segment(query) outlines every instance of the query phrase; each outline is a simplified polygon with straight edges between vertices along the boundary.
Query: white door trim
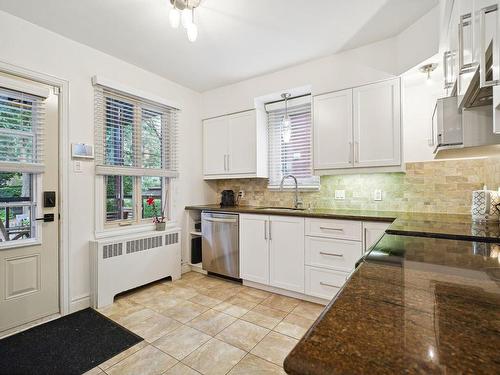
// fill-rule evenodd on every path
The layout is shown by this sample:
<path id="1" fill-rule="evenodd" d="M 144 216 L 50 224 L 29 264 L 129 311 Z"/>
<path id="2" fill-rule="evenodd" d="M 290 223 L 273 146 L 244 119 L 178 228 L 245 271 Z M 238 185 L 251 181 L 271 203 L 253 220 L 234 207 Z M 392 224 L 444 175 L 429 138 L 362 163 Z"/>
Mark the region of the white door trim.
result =
<path id="1" fill-rule="evenodd" d="M 69 305 L 70 300 L 69 279 L 69 219 L 67 215 L 69 212 L 68 180 L 69 152 L 69 81 L 46 74 L 38 72 L 2 61 L 0 61 L 0 71 L 13 75 L 39 82 L 59 88 L 59 178 L 59 194 L 60 198 L 59 211 L 60 215 L 59 226 L 59 280 L 60 314 L 65 315 L 70 312 Z"/>

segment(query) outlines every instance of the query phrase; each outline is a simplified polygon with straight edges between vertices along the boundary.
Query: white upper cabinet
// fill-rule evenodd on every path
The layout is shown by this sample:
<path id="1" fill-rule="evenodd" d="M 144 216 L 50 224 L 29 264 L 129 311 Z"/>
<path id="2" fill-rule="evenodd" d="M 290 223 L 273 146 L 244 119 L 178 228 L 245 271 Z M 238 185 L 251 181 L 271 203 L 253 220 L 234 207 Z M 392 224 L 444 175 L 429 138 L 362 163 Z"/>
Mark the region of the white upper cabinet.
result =
<path id="1" fill-rule="evenodd" d="M 231 174 L 256 174 L 257 145 L 256 138 L 256 122 L 255 111 L 251 111 L 229 116 L 228 121 L 229 140 L 228 145 L 228 158 L 227 165 L 228 169 Z"/>
<path id="2" fill-rule="evenodd" d="M 400 82 L 398 78 L 369 85 L 358 87 L 353 90 L 353 104 L 354 150 L 354 167 L 372 167 L 401 165 L 401 113 Z"/>
<path id="3" fill-rule="evenodd" d="M 209 119 L 203 121 L 203 155 L 204 179 L 242 178 L 257 177 L 267 177 L 267 145 L 266 126 L 265 121 L 257 121 L 255 110 Z"/>
<path id="4" fill-rule="evenodd" d="M 352 89 L 345 90 L 316 96 L 313 103 L 314 109 L 314 169 L 325 169 L 348 168 L 353 166 L 353 139 L 352 116 Z"/>
<path id="5" fill-rule="evenodd" d="M 203 131 L 204 171 L 204 175 L 216 175 L 225 174 L 227 171 L 228 137 L 228 123 L 227 118 L 223 117 L 203 121 Z"/>
<path id="6" fill-rule="evenodd" d="M 400 79 L 389 80 L 345 90 L 316 96 L 314 100 L 314 170 L 327 170 L 366 167 L 376 167 L 397 166 L 401 164 L 401 108 Z"/>

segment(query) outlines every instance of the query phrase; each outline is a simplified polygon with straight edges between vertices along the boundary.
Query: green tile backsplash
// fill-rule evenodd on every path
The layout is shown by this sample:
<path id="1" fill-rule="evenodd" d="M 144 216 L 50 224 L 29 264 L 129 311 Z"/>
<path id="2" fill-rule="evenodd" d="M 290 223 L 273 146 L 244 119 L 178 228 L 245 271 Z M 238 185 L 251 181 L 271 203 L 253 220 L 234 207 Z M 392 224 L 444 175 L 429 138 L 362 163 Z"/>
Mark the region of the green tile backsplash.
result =
<path id="1" fill-rule="evenodd" d="M 325 176 L 321 177 L 321 191 L 307 192 L 300 192 L 300 197 L 306 207 L 323 208 L 338 208 L 422 212 L 451 213 L 470 213 L 471 191 L 480 189 L 486 184 L 488 188 L 496 190 L 500 185 L 500 158 L 490 158 L 479 159 L 445 160 L 410 163 L 406 163 L 406 173 L 383 173 Z M 292 206 L 294 196 L 293 192 L 281 192 L 267 189 L 267 180 L 261 179 L 234 179 L 216 181 L 218 194 L 224 189 L 245 190 L 245 196 L 240 203 L 246 205 Z M 334 200 L 334 190 L 345 190 L 346 200 Z M 373 201 L 373 193 L 376 188 L 383 191 L 383 201 Z"/>

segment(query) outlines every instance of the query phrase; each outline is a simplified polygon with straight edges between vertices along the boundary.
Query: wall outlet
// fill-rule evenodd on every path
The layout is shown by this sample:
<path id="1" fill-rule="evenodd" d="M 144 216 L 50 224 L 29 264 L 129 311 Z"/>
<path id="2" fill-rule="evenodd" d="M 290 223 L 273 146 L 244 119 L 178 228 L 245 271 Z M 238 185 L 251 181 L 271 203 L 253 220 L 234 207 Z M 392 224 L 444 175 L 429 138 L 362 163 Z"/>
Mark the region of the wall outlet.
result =
<path id="1" fill-rule="evenodd" d="M 345 190 L 335 190 L 335 200 L 345 200 Z"/>
<path id="2" fill-rule="evenodd" d="M 242 199 L 244 198 L 245 194 L 244 190 L 240 190 L 238 194 L 238 196 Z"/>
<path id="3" fill-rule="evenodd" d="M 382 201 L 382 190 L 378 189 L 375 189 L 373 193 L 373 197 L 374 201 Z"/>

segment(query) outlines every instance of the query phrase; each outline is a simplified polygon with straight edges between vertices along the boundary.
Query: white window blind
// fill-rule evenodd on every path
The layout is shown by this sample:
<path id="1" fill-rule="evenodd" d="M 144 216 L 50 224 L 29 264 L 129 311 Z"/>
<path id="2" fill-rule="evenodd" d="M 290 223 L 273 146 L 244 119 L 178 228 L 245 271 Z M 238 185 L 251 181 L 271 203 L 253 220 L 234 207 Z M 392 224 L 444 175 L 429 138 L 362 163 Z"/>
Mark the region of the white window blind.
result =
<path id="1" fill-rule="evenodd" d="M 96 173 L 102 175 L 147 176 L 176 177 L 178 173 L 177 166 L 177 125 L 178 109 L 154 103 L 147 100 L 119 93 L 98 85 L 95 88 L 95 119 L 96 143 L 95 147 L 96 167 Z"/>
<path id="2" fill-rule="evenodd" d="M 15 172 L 38 173 L 43 172 L 43 126 L 45 115 L 45 98 L 4 88 L 0 88 L 0 170 L 4 172 Z"/>
<path id="3" fill-rule="evenodd" d="M 266 110 L 268 117 L 269 172 L 269 187 L 278 187 L 284 175 L 292 174 L 296 177 L 301 188 L 306 188 L 315 189 L 319 188 L 319 177 L 312 175 L 313 171 L 312 166 L 312 126 L 311 103 L 311 95 L 301 97 L 288 100 L 288 112 L 291 122 L 291 136 L 290 140 L 287 144 L 283 138 L 282 120 L 285 115 L 285 106 L 283 101 L 266 104 Z M 293 179 L 286 179 L 284 186 L 294 185 Z"/>

